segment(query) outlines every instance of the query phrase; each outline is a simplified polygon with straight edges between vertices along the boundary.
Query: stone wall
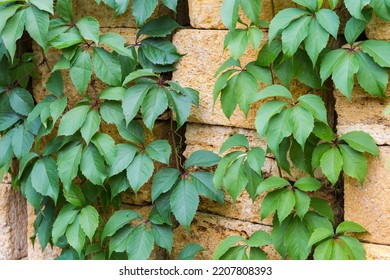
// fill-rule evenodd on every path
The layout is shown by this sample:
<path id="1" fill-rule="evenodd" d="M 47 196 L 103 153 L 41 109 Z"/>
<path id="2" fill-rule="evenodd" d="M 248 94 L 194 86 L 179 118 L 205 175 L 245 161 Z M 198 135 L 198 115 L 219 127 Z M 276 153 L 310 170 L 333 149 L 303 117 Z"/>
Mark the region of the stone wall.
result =
<path id="1" fill-rule="evenodd" d="M 229 121 L 223 114 L 219 102 L 213 109 L 212 92 L 216 79 L 214 75 L 219 66 L 229 57 L 229 53 L 223 51 L 223 40 L 227 33 L 218 14 L 223 0 L 189 0 L 180 2 L 180 7 L 184 12 L 177 15 L 181 23 L 189 22 L 190 26 L 180 30 L 173 36 L 173 41 L 180 53 L 185 54 L 172 78 L 183 86 L 195 88 L 200 91 L 200 107 L 193 110 L 186 128 L 186 149 L 183 156 L 188 156 L 191 152 L 201 149 L 206 149 L 217 152 L 222 144 L 228 137 L 240 132 L 249 138 L 251 146 L 265 147 L 265 143 L 259 140 L 253 124 L 256 110 L 262 103 L 254 104 L 247 118 L 238 109 Z M 353 130 L 363 130 L 370 133 L 380 147 L 380 159 L 370 157 L 369 168 L 365 185 L 362 189 L 358 182 L 349 178 L 345 178 L 344 205 L 339 205 L 335 194 L 321 191 L 317 194 L 330 202 L 338 214 L 363 225 L 370 232 L 357 237 L 364 242 L 368 259 L 390 259 L 390 176 L 385 164 L 390 154 L 390 118 L 382 115 L 388 101 L 370 97 L 357 86 L 354 90 L 352 103 L 335 91 L 336 106 L 330 101 L 327 107 L 337 114 L 337 129 L 340 134 Z M 201 200 L 200 206 L 189 233 L 179 226 L 175 231 L 174 246 L 171 258 L 175 258 L 183 247 L 189 242 L 197 242 L 206 249 L 197 255 L 197 259 L 210 259 L 218 243 L 229 235 L 241 235 L 247 237 L 255 231 L 260 229 L 271 232 L 271 219 L 260 220 L 259 210 L 261 205 L 262 196 L 253 203 L 248 194 L 244 192 L 234 205 L 227 195 L 224 207 L 205 199 Z M 57 256 L 60 250 L 48 247 L 43 253 L 38 243 L 33 247 L 28 238 L 32 235 L 34 216 L 32 207 L 27 207 L 20 194 L 13 191 L 8 178 L 0 186 L 0 259 L 51 259 Z M 98 7 L 93 0 L 73 0 L 76 19 L 90 14 L 98 19 L 105 32 L 113 31 L 121 34 L 130 42 L 134 39 L 135 23 L 129 11 L 120 17 L 114 17 L 114 12 L 103 6 Z M 140 209 L 146 213 L 151 206 L 150 185 L 141 188 L 137 196 L 131 194 L 125 197 L 126 208 Z M 390 40 L 389 24 L 376 20 L 367 29 L 368 38 Z M 263 0 L 262 19 L 270 20 L 273 14 L 284 8 L 297 5 L 289 1 L 275 1 L 273 8 L 270 0 Z M 41 67 L 33 84 L 34 94 L 37 100 L 43 99 L 46 94 L 44 86 L 49 74 L 45 67 Z M 69 77 L 65 75 L 65 92 L 73 105 L 80 98 Z M 161 136 L 170 126 L 163 118 L 157 122 L 156 129 L 149 139 Z M 276 174 L 277 168 L 275 161 L 268 158 L 263 170 L 269 174 Z M 292 91 L 295 96 L 307 92 L 307 88 L 298 82 L 293 82 Z M 256 50 L 249 49 L 241 61 L 245 63 L 256 58 Z M 46 56 L 53 67 L 58 58 L 58 53 L 53 51 Z M 266 248 L 271 259 L 281 259 L 277 252 L 270 246 Z M 170 14 L 166 8 L 159 6 L 155 14 Z M 115 139 L 115 129 L 107 127 Z M 317 92 L 322 96 L 330 95 L 325 92 Z M 37 51 L 36 61 L 42 60 Z M 264 35 L 264 43 L 267 37 L 266 29 Z M 299 175 L 297 170 L 293 170 L 293 174 Z M 333 121 L 332 113 L 329 121 Z M 102 85 L 97 85 L 99 91 Z M 155 253 L 154 258 L 159 258 Z"/>

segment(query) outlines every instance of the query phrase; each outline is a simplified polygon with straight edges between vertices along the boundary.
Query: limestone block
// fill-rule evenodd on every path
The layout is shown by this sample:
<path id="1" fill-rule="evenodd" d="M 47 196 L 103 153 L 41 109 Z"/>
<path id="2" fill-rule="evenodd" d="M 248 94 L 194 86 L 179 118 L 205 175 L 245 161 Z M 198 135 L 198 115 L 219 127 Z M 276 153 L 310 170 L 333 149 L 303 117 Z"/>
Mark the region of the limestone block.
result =
<path id="1" fill-rule="evenodd" d="M 34 235 L 34 227 L 33 225 L 36 218 L 36 216 L 34 213 L 34 208 L 30 205 L 28 203 L 27 209 L 28 219 L 27 232 L 28 252 L 27 259 L 30 260 L 51 260 L 56 258 L 57 257 L 61 254 L 61 249 L 58 247 L 52 247 L 49 243 L 43 252 L 42 249 L 39 243 L 38 239 L 36 239 L 34 245 L 32 243 L 29 238 Z"/>
<path id="2" fill-rule="evenodd" d="M 224 38 L 228 31 L 221 30 L 195 30 L 185 29 L 179 31 L 174 35 L 173 42 L 178 49 L 179 53 L 186 54 L 177 65 L 177 69 L 173 74 L 172 80 L 179 82 L 182 86 L 194 88 L 200 92 L 200 104 L 199 108 L 193 108 L 189 118 L 189 122 L 213 124 L 246 128 L 254 128 L 254 122 L 257 110 L 261 106 L 262 101 L 257 102 L 251 107 L 247 119 L 242 111 L 237 108 L 230 120 L 225 117 L 221 108 L 219 99 L 213 109 L 213 98 L 212 94 L 216 80 L 215 74 L 217 70 L 230 56 L 229 51 L 223 51 L 223 46 Z M 307 87 L 293 80 L 291 88 L 292 94 L 296 97 L 309 91 Z M 255 61 L 257 57 L 257 51 L 249 47 L 246 54 L 242 58 L 242 65 L 246 65 L 248 62 Z M 262 43 L 264 44 L 267 37 L 266 33 Z"/>
<path id="3" fill-rule="evenodd" d="M 383 20 L 379 18 L 374 14 L 372 19 L 369 23 L 366 29 L 366 34 L 369 39 L 376 40 L 385 40 L 390 41 L 390 22 Z"/>
<path id="4" fill-rule="evenodd" d="M 188 0 L 189 9 L 189 13 L 191 25 L 192 27 L 202 29 L 227 29 L 223 24 L 221 19 L 220 12 L 223 0 Z M 260 19 L 269 22 L 272 20 L 274 14 L 276 14 L 283 9 L 299 6 L 297 4 L 291 1 L 281 0 L 263 0 L 262 3 L 262 8 L 260 16 Z M 246 17 L 242 11 L 240 15 L 244 22 L 251 23 Z M 328 2 L 324 0 L 324 7 L 329 7 Z M 272 7 L 272 2 L 274 3 L 274 7 Z"/>
<path id="5" fill-rule="evenodd" d="M 340 94 L 337 90 L 335 91 L 336 103 L 336 107 L 335 107 L 338 117 L 337 130 L 339 134 L 344 134 L 351 131 L 361 130 L 370 134 L 375 140 L 378 145 L 390 144 L 390 135 L 389 131 L 390 127 L 390 115 L 384 115 L 383 112 L 389 104 L 389 100 L 388 99 L 373 97 L 366 93 L 364 91 L 360 86 L 355 86 L 352 95 L 352 100 L 351 102 L 344 96 Z M 390 96 L 390 88 L 388 88 L 385 95 Z"/>
<path id="6" fill-rule="evenodd" d="M 115 11 L 106 5 L 102 1 L 100 5 L 97 4 L 95 0 L 73 0 L 73 10 L 75 17 L 75 22 L 82 17 L 88 16 L 92 16 L 98 20 L 101 27 L 129 27 L 136 28 L 136 23 L 131 11 L 132 0 L 129 1 L 129 5 L 125 13 L 119 16 L 115 16 Z M 159 16 L 166 15 L 170 15 L 173 13 L 167 8 L 159 1 L 159 3 L 154 13 L 150 18 L 155 18 Z"/>
<path id="7" fill-rule="evenodd" d="M 190 228 L 190 232 L 188 232 L 181 226 L 174 231 L 174 247 L 172 252 L 171 259 L 177 259 L 178 256 L 182 248 L 189 243 L 195 242 L 201 245 L 205 249 L 195 256 L 195 259 L 202 260 L 211 260 L 214 252 L 219 243 L 228 236 L 240 235 L 246 238 L 250 236 L 254 231 L 263 230 L 267 232 L 271 232 L 271 227 L 261 225 L 223 217 L 216 215 L 212 215 L 199 212 L 195 215 L 194 220 Z M 272 246 L 266 246 L 265 249 L 270 259 L 276 260 L 277 259 L 282 259 Z"/>
<path id="8" fill-rule="evenodd" d="M 26 237 L 27 221 L 26 203 L 19 191 L 17 193 L 9 183 L 10 179 L 7 175 L 1 183 L 0 181 L 0 260 L 16 260 L 24 258 L 27 256 L 27 241 Z"/>
<path id="9" fill-rule="evenodd" d="M 388 246 L 373 244 L 364 243 L 363 245 L 366 251 L 366 259 L 369 260 L 390 260 L 390 246 Z"/>
<path id="10" fill-rule="evenodd" d="M 367 176 L 363 188 L 358 181 L 349 177 L 345 177 L 345 186 L 344 201 L 345 212 L 344 219 L 354 221 L 360 224 L 369 231 L 365 234 L 359 234 L 358 238 L 364 241 L 379 244 L 390 245 L 390 187 L 390 172 L 387 168 L 386 163 L 390 156 L 390 147 L 379 147 L 380 155 L 380 159 L 370 156 L 369 160 Z"/>

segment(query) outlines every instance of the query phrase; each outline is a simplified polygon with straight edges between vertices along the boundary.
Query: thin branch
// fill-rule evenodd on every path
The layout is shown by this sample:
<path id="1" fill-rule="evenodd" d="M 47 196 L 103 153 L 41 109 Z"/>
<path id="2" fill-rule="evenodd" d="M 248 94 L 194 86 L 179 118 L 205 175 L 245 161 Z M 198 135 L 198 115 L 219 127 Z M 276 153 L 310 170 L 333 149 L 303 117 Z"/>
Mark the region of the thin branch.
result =
<path id="1" fill-rule="evenodd" d="M 39 63 L 39 64 L 34 67 L 34 69 L 33 69 L 27 73 L 20 79 L 14 83 L 11 87 L 12 90 L 14 88 L 27 78 L 29 78 L 34 71 L 35 71 L 44 64 L 45 64 L 45 60 L 43 60 L 43 61 Z"/>

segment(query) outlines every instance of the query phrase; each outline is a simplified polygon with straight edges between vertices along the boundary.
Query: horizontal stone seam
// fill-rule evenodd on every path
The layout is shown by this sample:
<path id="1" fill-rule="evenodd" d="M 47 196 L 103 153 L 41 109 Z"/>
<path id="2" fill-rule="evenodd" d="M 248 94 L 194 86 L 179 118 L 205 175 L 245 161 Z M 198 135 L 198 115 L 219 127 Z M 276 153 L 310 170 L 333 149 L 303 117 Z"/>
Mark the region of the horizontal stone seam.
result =
<path id="1" fill-rule="evenodd" d="M 390 247 L 390 244 L 384 244 L 376 242 L 369 241 L 365 240 L 361 240 L 358 238 L 360 242 L 364 243 L 365 244 L 377 245 L 381 246 L 385 246 Z"/>
<path id="2" fill-rule="evenodd" d="M 197 213 L 204 214 L 212 216 L 216 216 L 227 219 L 235 221 L 245 222 L 250 223 L 256 225 L 265 226 L 271 228 L 272 228 L 272 226 L 268 224 L 264 224 L 248 220 L 243 220 L 236 218 L 228 217 L 215 213 L 205 212 L 201 211 L 197 211 Z"/>

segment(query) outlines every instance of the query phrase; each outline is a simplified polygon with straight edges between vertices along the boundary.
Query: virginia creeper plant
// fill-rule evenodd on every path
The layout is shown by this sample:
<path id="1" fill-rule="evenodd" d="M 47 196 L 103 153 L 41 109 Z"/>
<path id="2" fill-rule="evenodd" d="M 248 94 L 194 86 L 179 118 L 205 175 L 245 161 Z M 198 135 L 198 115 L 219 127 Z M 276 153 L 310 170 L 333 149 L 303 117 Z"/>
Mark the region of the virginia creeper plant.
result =
<path id="1" fill-rule="evenodd" d="M 103 33 L 97 20 L 90 16 L 75 19 L 71 0 L 0 0 L 0 174 L 11 173 L 15 185 L 35 210 L 34 234 L 30 241 L 40 243 L 42 249 L 53 245 L 61 248 L 59 259 L 147 259 L 158 246 L 168 258 L 173 246 L 173 230 L 180 225 L 189 230 L 202 195 L 223 204 L 225 190 L 235 201 L 245 188 L 254 201 L 263 192 L 267 193 L 261 206 L 261 219 L 274 215 L 272 235 L 260 231 L 247 238 L 232 236 L 223 241 L 213 255 L 217 259 L 266 259 L 263 246 L 272 244 L 284 258 L 301 259 L 362 259 L 366 256 L 362 244 L 354 237 L 345 233 L 366 231 L 351 220 L 335 224 L 333 210 L 325 201 L 310 194 L 327 184 L 337 185 L 342 174 L 356 178 L 363 184 L 367 168 L 365 153 L 378 156 L 378 150 L 371 136 L 360 131 L 339 135 L 329 127 L 325 105 L 319 96 L 304 92 L 296 99 L 289 91 L 293 78 L 314 89 L 321 89 L 330 78 L 341 93 L 350 99 L 355 76 L 360 86 L 371 95 L 383 97 L 388 82 L 389 42 L 359 39 L 373 14 L 390 21 L 390 3 L 386 1 L 329 1 L 330 9 L 323 8 L 321 0 L 294 1 L 298 7 L 280 11 L 269 24 L 259 18 L 263 1 L 224 0 L 221 10 L 222 20 L 229 30 L 225 43 L 232 56 L 219 70 L 214 92 L 214 102 L 220 101 L 225 114 L 229 119 L 237 106 L 247 115 L 252 102 L 263 102 L 257 113 L 255 125 L 260 138 L 265 137 L 268 149 L 250 146 L 244 135 L 234 135 L 224 143 L 220 152 L 224 157 L 205 150 L 194 152 L 185 161 L 180 157 L 182 141 L 179 130 L 184 126 L 192 107 L 199 104 L 199 92 L 167 79 L 182 56 L 167 38 L 181 26 L 171 17 L 151 17 L 158 5 L 164 5 L 175 14 L 178 0 L 133 0 L 131 7 L 129 1 L 97 0 L 95 5 L 108 5 L 118 16 L 130 9 L 137 26 L 137 33 L 132 41 L 114 32 Z M 146 217 L 136 210 L 123 207 L 122 198 L 123 193 L 136 193 L 151 181 L 152 208 Z M 46 67 L 50 75 L 45 85 L 48 95 L 38 103 L 32 94 L 31 79 L 40 67 Z M 153 130 L 160 116 L 168 112 L 171 127 L 164 138 L 150 141 Z M 339 33 L 339 16 L 332 10 L 343 3 L 351 16 L 345 28 L 345 40 Z M 267 155 L 273 155 L 280 170 L 279 176 L 265 176 L 262 170 Z M 77 103 L 71 103 L 66 95 L 63 77 L 67 72 L 78 95 Z M 192 259 L 203 247 L 191 242 L 180 252 L 179 259 Z M 258 59 L 244 66 L 239 61 L 248 46 L 259 50 Z M 306 177 L 292 178 L 291 165 L 305 172 Z M 263 27 L 269 27 L 269 40 L 263 45 Z M 47 53 L 58 52 L 58 61 L 47 60 Z M 25 46 L 31 39 L 37 51 L 33 53 Z M 314 178 L 316 169 L 322 170 L 324 177 Z M 248 19 L 239 18 L 238 9 L 242 10 Z M 334 50 L 335 42 L 343 42 L 342 47 Z M 259 84 L 268 85 L 259 92 Z M 108 125 L 116 136 L 106 130 Z M 215 174 L 209 171 L 216 165 Z"/>

